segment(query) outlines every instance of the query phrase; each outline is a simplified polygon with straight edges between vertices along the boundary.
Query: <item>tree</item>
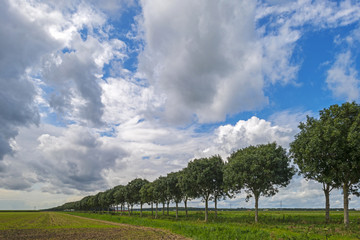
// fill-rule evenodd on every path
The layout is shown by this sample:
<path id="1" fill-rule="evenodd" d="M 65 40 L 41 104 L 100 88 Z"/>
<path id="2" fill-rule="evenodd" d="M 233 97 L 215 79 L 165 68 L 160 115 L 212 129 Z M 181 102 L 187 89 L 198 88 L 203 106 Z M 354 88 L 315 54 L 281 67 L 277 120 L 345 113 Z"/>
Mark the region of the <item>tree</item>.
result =
<path id="1" fill-rule="evenodd" d="M 140 193 L 141 199 L 143 203 L 146 203 L 151 205 L 152 216 L 154 215 L 153 212 L 153 210 L 154 196 L 153 197 L 154 191 L 153 184 L 154 183 L 150 182 L 144 185 L 143 185 L 140 191 Z"/>
<path id="2" fill-rule="evenodd" d="M 183 193 L 182 192 L 179 184 L 179 180 L 180 172 L 174 172 L 167 174 L 166 180 L 167 182 L 167 193 L 174 202 L 175 202 L 176 206 L 176 219 L 178 219 L 178 205 L 181 201 L 183 197 Z"/>
<path id="3" fill-rule="evenodd" d="M 349 194 L 359 195 L 360 169 L 360 106 L 354 102 L 350 103 L 346 102 L 340 106 L 336 104 L 331 106 L 327 109 L 323 109 L 320 113 L 319 123 L 322 127 L 323 137 L 329 143 L 327 156 L 332 156 L 327 160 L 327 164 L 331 167 L 334 172 L 334 183 L 342 187 L 344 201 L 344 223 L 347 227 L 349 223 L 349 214 L 348 210 L 349 200 Z"/>
<path id="4" fill-rule="evenodd" d="M 169 198 L 167 192 L 167 186 L 166 177 L 162 176 L 161 176 L 155 180 L 154 190 L 154 194 L 158 200 L 158 202 L 161 202 L 163 206 L 162 211 L 162 215 L 166 214 L 165 213 L 165 204 L 168 200 Z"/>
<path id="5" fill-rule="evenodd" d="M 193 185 L 194 190 L 198 196 L 202 197 L 202 198 L 205 203 L 205 222 L 209 221 L 208 220 L 208 202 L 211 197 L 215 197 L 218 192 L 218 186 L 222 184 L 223 179 L 223 175 L 222 168 L 219 167 L 220 161 L 222 161 L 221 156 L 213 156 L 209 158 L 194 159 L 193 161 L 189 162 L 185 172 L 185 176 L 184 177 L 188 178 Z"/>
<path id="6" fill-rule="evenodd" d="M 330 193 L 332 189 L 340 186 L 334 182 L 335 176 L 335 168 L 337 166 L 332 164 L 335 160 L 336 155 L 331 154 L 332 143 L 334 140 L 325 135 L 326 129 L 322 122 L 311 117 L 307 117 L 307 122 L 299 124 L 300 132 L 295 136 L 295 140 L 290 145 L 290 150 L 291 156 L 300 169 L 300 173 L 304 175 L 305 179 L 312 179 L 322 184 L 322 188 L 325 196 L 325 221 L 329 223 L 330 217 Z"/>
<path id="7" fill-rule="evenodd" d="M 140 191 L 143 186 L 149 182 L 145 179 L 136 178 L 128 183 L 126 187 L 126 199 L 127 203 L 131 206 L 131 211 L 132 209 L 134 204 L 140 204 L 140 215 L 142 215 L 142 210 L 143 202 L 141 198 Z M 129 213 L 130 215 L 130 210 Z"/>
<path id="8" fill-rule="evenodd" d="M 116 188 L 114 195 L 115 201 L 115 202 L 118 206 L 119 203 L 121 206 L 121 215 L 122 215 L 126 201 L 126 187 L 122 185 L 118 185 Z"/>
<path id="9" fill-rule="evenodd" d="M 153 199 L 155 203 L 156 207 L 156 211 L 155 218 L 159 217 L 158 216 L 158 206 L 159 202 L 162 202 L 163 204 L 163 214 L 164 216 L 164 211 L 166 186 L 165 177 L 160 176 L 160 177 L 155 180 L 152 184 L 153 184 Z"/>
<path id="10" fill-rule="evenodd" d="M 188 173 L 185 172 L 188 171 L 186 167 L 179 172 L 178 180 L 180 181 L 178 183 L 180 188 L 183 195 L 183 199 L 184 203 L 186 218 L 188 215 L 187 202 L 192 198 L 194 198 L 198 197 L 196 189 L 193 184 L 192 185 L 191 179 L 187 178 Z"/>
<path id="11" fill-rule="evenodd" d="M 225 169 L 225 181 L 230 188 L 234 191 L 239 191 L 244 188 L 247 195 L 246 200 L 248 201 L 253 195 L 255 199 L 255 222 L 258 222 L 258 207 L 259 197 L 263 196 L 267 197 L 275 195 L 278 191 L 278 188 L 287 186 L 295 172 L 293 167 L 290 166 L 290 160 L 287 155 L 285 149 L 275 143 L 271 143 L 263 145 L 251 146 L 239 150 L 231 154 Z"/>

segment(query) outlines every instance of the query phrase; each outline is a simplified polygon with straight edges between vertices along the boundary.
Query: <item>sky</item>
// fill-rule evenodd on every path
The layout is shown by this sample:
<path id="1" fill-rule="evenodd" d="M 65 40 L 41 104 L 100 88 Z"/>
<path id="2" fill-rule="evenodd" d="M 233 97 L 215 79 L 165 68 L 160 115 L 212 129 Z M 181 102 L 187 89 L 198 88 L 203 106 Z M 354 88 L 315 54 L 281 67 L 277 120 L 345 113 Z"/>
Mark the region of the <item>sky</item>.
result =
<path id="1" fill-rule="evenodd" d="M 286 149 L 298 131 L 298 124 L 309 116 L 317 117 L 320 110 L 349 101 L 360 101 L 360 5 L 359 1 L 301 0 L 197 0 L 101 0 L 63 0 L 1 0 L 0 21 L 0 209 L 8 210 L 25 209 L 43 209 L 58 206 L 130 181 L 136 178 L 145 178 L 152 181 L 173 171 L 181 170 L 193 159 L 219 154 L 225 161 L 232 152 L 250 145 L 264 144 L 275 141 Z M 288 186 L 272 197 L 260 199 L 259 208 L 291 207 L 324 208 L 325 200 L 320 184 L 296 175 Z M 245 194 L 239 194 L 236 198 L 219 202 L 219 207 L 253 207 L 254 201 L 245 202 Z M 332 190 L 330 207 L 342 207 L 342 195 L 340 190 Z M 349 208 L 360 208 L 360 199 L 352 195 Z M 195 207 L 204 205 L 198 198 L 188 205 Z"/>

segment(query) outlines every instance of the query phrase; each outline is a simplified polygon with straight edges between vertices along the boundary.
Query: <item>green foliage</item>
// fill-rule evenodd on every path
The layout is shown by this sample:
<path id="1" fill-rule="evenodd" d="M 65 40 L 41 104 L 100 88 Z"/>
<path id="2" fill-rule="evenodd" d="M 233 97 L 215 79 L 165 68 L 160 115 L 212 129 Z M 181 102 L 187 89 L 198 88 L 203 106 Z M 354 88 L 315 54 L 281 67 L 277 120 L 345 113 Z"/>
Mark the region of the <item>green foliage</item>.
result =
<path id="1" fill-rule="evenodd" d="M 231 154 L 231 155 L 228 159 L 228 163 L 225 169 L 225 176 L 226 184 L 233 190 L 238 191 L 244 188 L 247 194 L 247 200 L 253 195 L 269 197 L 274 195 L 278 192 L 278 188 L 287 186 L 290 182 L 291 179 L 294 174 L 294 168 L 289 166 L 290 162 L 285 150 L 281 146 L 277 146 L 276 143 L 271 143 L 265 145 L 251 146 L 239 150 Z"/>
<path id="2" fill-rule="evenodd" d="M 185 178 L 189 180 L 190 183 L 192 183 L 192 192 L 196 193 L 196 195 L 202 197 L 204 201 L 222 190 L 223 184 L 223 169 L 224 163 L 220 156 L 213 156 L 209 158 L 194 159 L 193 161 L 189 162 L 185 172 Z"/>
<path id="3" fill-rule="evenodd" d="M 205 203 L 205 222 L 208 218 L 208 201 L 212 198 L 218 198 L 224 194 L 223 186 L 223 175 L 224 163 L 220 156 L 214 156 L 207 158 L 195 159 L 189 163 L 184 173 L 184 177 L 191 183 L 191 189 L 189 192 L 194 196 L 198 196 L 202 198 Z"/>
<path id="4" fill-rule="evenodd" d="M 149 182 L 145 179 L 136 178 L 128 183 L 126 186 L 126 202 L 131 205 L 138 204 L 142 204 L 140 192 L 141 188 Z"/>
<path id="5" fill-rule="evenodd" d="M 180 172 L 173 172 L 168 174 L 167 175 L 166 179 L 167 191 L 166 189 L 167 194 L 169 197 L 171 199 L 176 203 L 182 202 L 181 201 L 183 197 L 183 194 L 179 184 Z"/>
<path id="6" fill-rule="evenodd" d="M 299 127 L 301 131 L 296 135 L 293 143 L 291 143 L 291 152 L 302 173 L 306 178 L 315 180 L 325 184 L 332 187 L 342 187 L 344 196 L 344 223 L 348 225 L 348 194 L 352 193 L 359 196 L 360 168 L 360 106 L 354 102 L 350 103 L 345 103 L 341 105 L 333 105 L 328 108 L 320 111 L 320 116 L 318 120 L 308 117 L 306 123 L 300 123 Z"/>
<path id="7" fill-rule="evenodd" d="M 225 180 L 227 186 L 234 191 L 238 191 L 244 188 L 247 194 L 246 201 L 254 195 L 255 201 L 255 222 L 258 222 L 258 201 L 260 196 L 270 197 L 274 195 L 278 192 L 278 188 L 287 186 L 295 172 L 294 168 L 289 166 L 290 160 L 287 155 L 285 149 L 275 143 L 270 143 L 265 145 L 250 146 L 239 150 L 231 154 L 231 155 L 228 159 L 228 163 L 225 170 Z"/>
<path id="8" fill-rule="evenodd" d="M 126 201 L 126 190 L 127 190 L 125 186 L 121 185 L 119 185 L 115 187 L 114 197 L 115 203 L 116 204 L 124 205 Z"/>

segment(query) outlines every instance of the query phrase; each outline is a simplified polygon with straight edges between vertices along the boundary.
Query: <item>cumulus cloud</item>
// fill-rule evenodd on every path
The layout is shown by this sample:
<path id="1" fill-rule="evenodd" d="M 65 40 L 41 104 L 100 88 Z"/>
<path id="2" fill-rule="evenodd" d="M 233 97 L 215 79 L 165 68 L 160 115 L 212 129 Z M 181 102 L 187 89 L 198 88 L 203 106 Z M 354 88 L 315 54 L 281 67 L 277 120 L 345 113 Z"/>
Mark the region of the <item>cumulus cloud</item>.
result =
<path id="1" fill-rule="evenodd" d="M 351 55 L 351 51 L 346 51 L 348 52 L 342 53 L 337 55 L 335 62 L 327 72 L 327 76 L 326 83 L 328 84 L 328 88 L 332 91 L 335 96 L 339 98 L 344 98 L 348 101 L 358 100 L 360 95 L 360 81 L 357 69 L 356 70 L 355 62 Z"/>
<path id="2" fill-rule="evenodd" d="M 126 156 L 126 152 L 120 147 L 113 147 L 108 145 L 104 145 L 102 140 L 97 134 L 78 126 L 72 126 L 59 136 L 52 136 L 48 134 L 41 135 L 38 139 L 39 143 L 38 150 L 41 153 L 42 159 L 34 164 L 39 177 L 45 182 L 49 182 L 53 186 L 60 187 L 54 189 L 55 192 L 60 191 L 64 191 L 64 189 L 74 189 L 82 191 L 92 191 L 96 189 L 103 189 L 108 186 L 102 174 L 104 169 L 108 169 L 115 166 L 116 159 L 120 159 Z M 46 191 L 50 191 L 48 188 Z"/>
<path id="3" fill-rule="evenodd" d="M 174 1 L 166 3 L 154 1 L 142 1 L 143 15 L 142 28 L 144 32 L 145 49 L 141 54 L 139 60 L 139 68 L 154 86 L 159 93 L 166 94 L 166 116 L 170 121 L 179 123 L 192 119 L 194 112 L 200 122 L 209 122 L 223 120 L 226 115 L 262 106 L 267 100 L 263 92 L 263 80 L 259 70 L 261 54 L 261 49 L 256 40 L 255 25 L 254 18 L 256 5 L 254 1 L 237 1 L 233 2 L 225 1 L 216 2 L 208 1 Z"/>
<path id="4" fill-rule="evenodd" d="M 93 126 L 98 126 L 102 124 L 103 104 L 101 100 L 102 90 L 99 83 L 103 74 L 103 66 L 113 60 L 122 61 L 126 56 L 124 43 L 117 39 L 109 39 L 109 29 L 104 14 L 85 2 L 77 1 L 68 1 L 64 2 L 54 1 L 45 2 L 39 1 L 4 1 L 0 14 L 1 25 L 0 30 L 1 37 L 0 44 L 1 51 L 0 64 L 0 151 L 0 160 L 7 154 L 11 154 L 13 149 L 10 143 L 18 134 L 18 127 L 39 124 L 40 117 L 53 112 L 58 113 L 58 118 Z M 38 104 L 43 107 L 39 113 Z"/>
<path id="5" fill-rule="evenodd" d="M 277 83 L 296 83 L 296 77 L 301 65 L 301 60 L 294 59 L 293 55 L 296 43 L 308 29 L 308 24 L 318 29 L 328 28 L 350 24 L 359 20 L 360 6 L 349 2 L 338 3 L 326 1 L 271 1 L 267 3 L 257 3 L 253 1 L 175 1 L 160 4 L 156 1 L 141 1 L 143 11 L 140 27 L 144 42 L 144 49 L 139 58 L 139 71 L 144 74 L 155 88 L 155 93 L 166 94 L 165 116 L 170 122 L 179 123 L 197 119 L 200 123 L 207 122 L 214 122 L 223 120 L 229 115 L 249 110 L 255 110 L 261 108 L 268 103 L 268 99 L 263 90 Z M 263 19 L 273 19 L 270 23 Z"/>
<path id="6" fill-rule="evenodd" d="M 357 63 L 358 53 L 357 47 L 360 41 L 360 28 L 357 28 L 349 33 L 348 35 L 341 37 L 337 36 L 334 42 L 339 45 L 342 49 L 340 52 L 335 55 L 334 61 L 330 67 L 327 72 L 327 76 L 326 81 L 328 89 L 332 91 L 333 95 L 338 98 L 342 98 L 348 101 L 354 101 L 359 99 L 360 95 L 360 82 Z"/>
<path id="7" fill-rule="evenodd" d="M 295 130 L 289 126 L 276 125 L 269 121 L 252 116 L 249 120 L 240 120 L 234 125 L 229 124 L 220 126 L 215 130 L 212 139 L 211 144 L 200 152 L 195 153 L 199 157 L 220 154 L 224 160 L 233 152 L 237 150 L 251 145 L 266 144 L 274 141 L 286 148 L 293 138 Z"/>
<path id="8" fill-rule="evenodd" d="M 36 92 L 33 84 L 26 75 L 26 71 L 35 63 L 39 62 L 44 54 L 56 44 L 52 39 L 48 37 L 42 29 L 38 25 L 27 20 L 10 1 L 3 1 L 0 13 L 0 21 L 5 24 L 0 24 L 0 35 L 2 36 L 0 40 L 0 135 L 0 160 L 4 155 L 12 152 L 12 148 L 9 141 L 16 136 L 18 132 L 17 128 L 20 126 L 39 123 L 39 114 L 36 106 L 34 100 Z"/>

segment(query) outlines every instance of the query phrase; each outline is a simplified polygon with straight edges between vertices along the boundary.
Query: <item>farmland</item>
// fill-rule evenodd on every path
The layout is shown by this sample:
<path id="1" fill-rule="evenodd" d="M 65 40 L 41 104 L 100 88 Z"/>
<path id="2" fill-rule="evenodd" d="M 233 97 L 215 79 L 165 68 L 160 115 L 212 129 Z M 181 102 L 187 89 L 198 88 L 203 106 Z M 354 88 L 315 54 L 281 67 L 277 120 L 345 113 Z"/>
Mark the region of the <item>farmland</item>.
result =
<path id="1" fill-rule="evenodd" d="M 325 224 L 324 211 L 261 211 L 259 214 L 259 224 L 254 223 L 254 211 L 220 211 L 216 220 L 213 213 L 210 214 L 208 224 L 203 221 L 204 212 L 200 211 L 191 211 L 187 218 L 184 212 L 180 212 L 178 221 L 175 218 L 175 213 L 171 211 L 169 216 L 160 214 L 159 219 L 153 219 L 150 212 L 145 211 L 142 218 L 136 211 L 132 216 L 122 215 L 99 214 L 91 213 L 80 213 L 76 212 L 71 214 L 121 223 L 158 228 L 167 229 L 174 233 L 179 234 L 194 239 L 360 239 L 360 212 L 351 211 L 350 216 L 350 224 L 348 228 L 343 225 L 343 215 L 341 211 L 330 211 L 331 220 L 329 224 Z"/>
<path id="2" fill-rule="evenodd" d="M 341 211 L 330 211 L 331 220 L 329 224 L 325 224 L 324 211 L 259 211 L 259 223 L 254 223 L 254 211 L 220 211 L 216 220 L 213 211 L 209 215 L 209 220 L 206 224 L 203 219 L 204 211 L 190 211 L 187 218 L 184 211 L 180 211 L 178 220 L 176 220 L 174 211 L 170 211 L 169 215 L 160 214 L 158 219 L 153 218 L 150 211 L 144 211 L 141 218 L 139 212 L 134 211 L 131 216 L 118 214 L 75 212 L 62 213 L 58 212 L 0 212 L 0 239 L 129 239 L 183 239 L 187 238 L 196 239 L 312 239 L 360 239 L 360 212 L 350 211 L 350 223 L 348 228 L 343 225 L 343 215 Z"/>
<path id="3" fill-rule="evenodd" d="M 74 240 L 79 239 L 185 239 L 180 236 L 177 236 L 166 231 L 142 227 L 131 226 L 89 219 L 82 218 L 61 213 L 49 212 L 0 212 L 0 239 L 70 239 Z"/>

